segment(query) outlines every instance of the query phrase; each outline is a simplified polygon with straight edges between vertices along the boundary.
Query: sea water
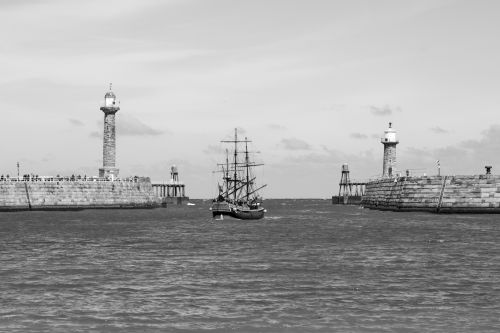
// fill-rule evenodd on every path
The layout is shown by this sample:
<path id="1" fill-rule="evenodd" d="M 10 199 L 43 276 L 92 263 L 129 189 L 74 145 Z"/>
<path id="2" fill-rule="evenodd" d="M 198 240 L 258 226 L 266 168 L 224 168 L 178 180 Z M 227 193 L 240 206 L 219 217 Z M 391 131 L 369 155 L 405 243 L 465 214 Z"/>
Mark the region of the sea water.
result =
<path id="1" fill-rule="evenodd" d="M 0 332 L 166 332 L 211 330 L 223 332 L 500 332 L 500 215 L 437 215 L 426 213 L 402 213 L 373 211 L 355 206 L 333 206 L 329 200 L 266 200 L 268 212 L 264 219 L 255 221 L 212 220 L 208 201 L 193 201 L 197 205 L 153 210 L 91 210 L 67 212 L 22 212 L 0 213 Z"/>

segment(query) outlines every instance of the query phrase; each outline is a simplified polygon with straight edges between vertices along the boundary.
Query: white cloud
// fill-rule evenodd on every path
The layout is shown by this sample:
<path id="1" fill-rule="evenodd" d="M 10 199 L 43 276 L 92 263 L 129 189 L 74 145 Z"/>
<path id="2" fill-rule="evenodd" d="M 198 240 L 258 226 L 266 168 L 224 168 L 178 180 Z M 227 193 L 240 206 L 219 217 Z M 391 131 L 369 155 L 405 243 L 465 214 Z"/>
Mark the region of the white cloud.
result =
<path id="1" fill-rule="evenodd" d="M 80 126 L 84 126 L 84 122 L 81 122 L 83 121 L 77 119 L 69 118 L 68 120 L 72 125 L 80 127 Z"/>
<path id="2" fill-rule="evenodd" d="M 434 132 L 432 133 L 440 134 L 444 134 L 448 133 L 448 131 L 438 126 L 437 126 L 430 128 L 430 131 Z"/>
<path id="3" fill-rule="evenodd" d="M 369 137 L 365 134 L 361 133 L 351 133 L 350 136 L 351 138 L 358 139 L 366 139 Z"/>
<path id="4" fill-rule="evenodd" d="M 295 138 L 285 138 L 281 140 L 280 144 L 284 149 L 291 150 L 309 150 L 313 147 L 310 144 L 303 140 Z"/>
<path id="5" fill-rule="evenodd" d="M 369 108 L 372 114 L 376 116 L 385 116 L 392 115 L 396 112 L 401 112 L 401 108 L 399 107 L 395 107 L 387 105 L 380 107 L 374 106 L 370 106 Z"/>
<path id="6" fill-rule="evenodd" d="M 159 136 L 167 132 L 164 130 L 159 130 L 152 127 L 144 123 L 138 119 L 132 116 L 128 115 L 122 115 L 116 118 L 117 135 L 130 136 Z"/>

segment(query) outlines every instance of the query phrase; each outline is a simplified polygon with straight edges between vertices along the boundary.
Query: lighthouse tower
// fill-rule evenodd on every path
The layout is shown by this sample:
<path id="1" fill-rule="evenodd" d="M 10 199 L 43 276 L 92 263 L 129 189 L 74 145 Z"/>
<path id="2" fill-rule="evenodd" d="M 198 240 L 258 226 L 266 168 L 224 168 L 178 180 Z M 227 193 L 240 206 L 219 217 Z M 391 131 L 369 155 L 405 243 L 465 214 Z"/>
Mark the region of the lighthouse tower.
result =
<path id="1" fill-rule="evenodd" d="M 118 176 L 119 169 L 115 167 L 116 155 L 116 143 L 115 120 L 115 114 L 121 109 L 117 106 L 115 94 L 111 90 L 111 83 L 110 86 L 110 90 L 105 94 L 104 101 L 104 105 L 100 109 L 104 114 L 103 156 L 103 167 L 99 169 L 99 177 L 109 177 L 113 179 Z"/>
<path id="2" fill-rule="evenodd" d="M 383 171 L 382 177 L 392 177 L 396 166 L 396 146 L 399 142 L 396 136 L 396 131 L 392 127 L 392 123 L 389 123 L 389 127 L 384 133 L 384 137 L 382 137 L 381 142 L 384 146 Z"/>

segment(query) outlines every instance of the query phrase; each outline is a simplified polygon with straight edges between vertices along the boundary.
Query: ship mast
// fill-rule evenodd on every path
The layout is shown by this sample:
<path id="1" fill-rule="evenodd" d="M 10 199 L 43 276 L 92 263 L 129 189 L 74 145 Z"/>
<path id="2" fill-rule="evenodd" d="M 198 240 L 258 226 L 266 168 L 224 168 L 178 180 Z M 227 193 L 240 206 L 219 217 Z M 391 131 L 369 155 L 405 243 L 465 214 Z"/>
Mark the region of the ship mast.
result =
<path id="1" fill-rule="evenodd" d="M 248 142 L 246 136 L 245 139 L 245 158 L 246 176 L 246 200 L 248 204 L 249 198 L 249 165 L 248 146 Z"/>
<path id="2" fill-rule="evenodd" d="M 235 139 L 234 144 L 235 142 L 234 157 L 234 198 L 234 202 L 238 201 L 237 200 L 237 142 L 238 144 L 237 135 L 237 128 L 235 128 Z"/>
<path id="3" fill-rule="evenodd" d="M 253 186 L 255 178 L 251 173 L 251 167 L 261 166 L 262 164 L 251 163 L 248 148 L 248 142 L 252 142 L 246 137 L 242 140 L 238 140 L 237 128 L 235 128 L 234 135 L 234 140 L 222 140 L 223 143 L 234 143 L 234 148 L 233 161 L 229 163 L 229 153 L 226 148 L 226 164 L 218 164 L 223 168 L 223 172 L 225 176 L 227 186 L 226 199 L 232 197 L 235 204 L 242 199 L 246 198 L 246 202 L 249 202 L 251 195 L 257 191 Z M 244 161 L 238 161 L 238 144 L 245 142 L 245 147 L 244 151 L 245 155 Z M 233 179 L 229 176 L 231 170 Z M 229 169 L 231 165 L 234 169 Z M 259 188 L 259 189 L 266 186 L 266 185 Z M 224 166 L 226 167 L 224 171 Z"/>
<path id="4" fill-rule="evenodd" d="M 229 185 L 230 187 L 229 180 L 229 164 L 228 149 L 226 149 L 226 164 L 225 181 L 225 185 L 226 196 L 228 192 L 229 194 Z"/>

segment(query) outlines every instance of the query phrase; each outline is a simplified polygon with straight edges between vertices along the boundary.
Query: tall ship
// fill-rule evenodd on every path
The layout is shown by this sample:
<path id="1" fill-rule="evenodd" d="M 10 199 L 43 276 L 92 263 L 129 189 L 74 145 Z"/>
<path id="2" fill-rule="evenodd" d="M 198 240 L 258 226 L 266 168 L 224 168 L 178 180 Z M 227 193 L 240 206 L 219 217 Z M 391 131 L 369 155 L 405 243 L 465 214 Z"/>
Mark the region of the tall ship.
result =
<path id="1" fill-rule="evenodd" d="M 233 140 L 223 140 L 222 143 L 230 144 L 233 148 L 231 152 L 227 148 L 225 163 L 218 164 L 218 172 L 222 174 L 222 182 L 218 182 L 218 196 L 214 199 L 210 209 L 214 218 L 217 217 L 229 216 L 237 219 L 248 220 L 255 220 L 263 218 L 266 211 L 262 204 L 262 198 L 258 192 L 267 185 L 258 186 L 256 182 L 256 177 L 254 173 L 254 168 L 264 165 L 251 161 L 248 145 L 251 141 L 246 138 L 239 140 L 237 129 L 235 129 Z"/>

